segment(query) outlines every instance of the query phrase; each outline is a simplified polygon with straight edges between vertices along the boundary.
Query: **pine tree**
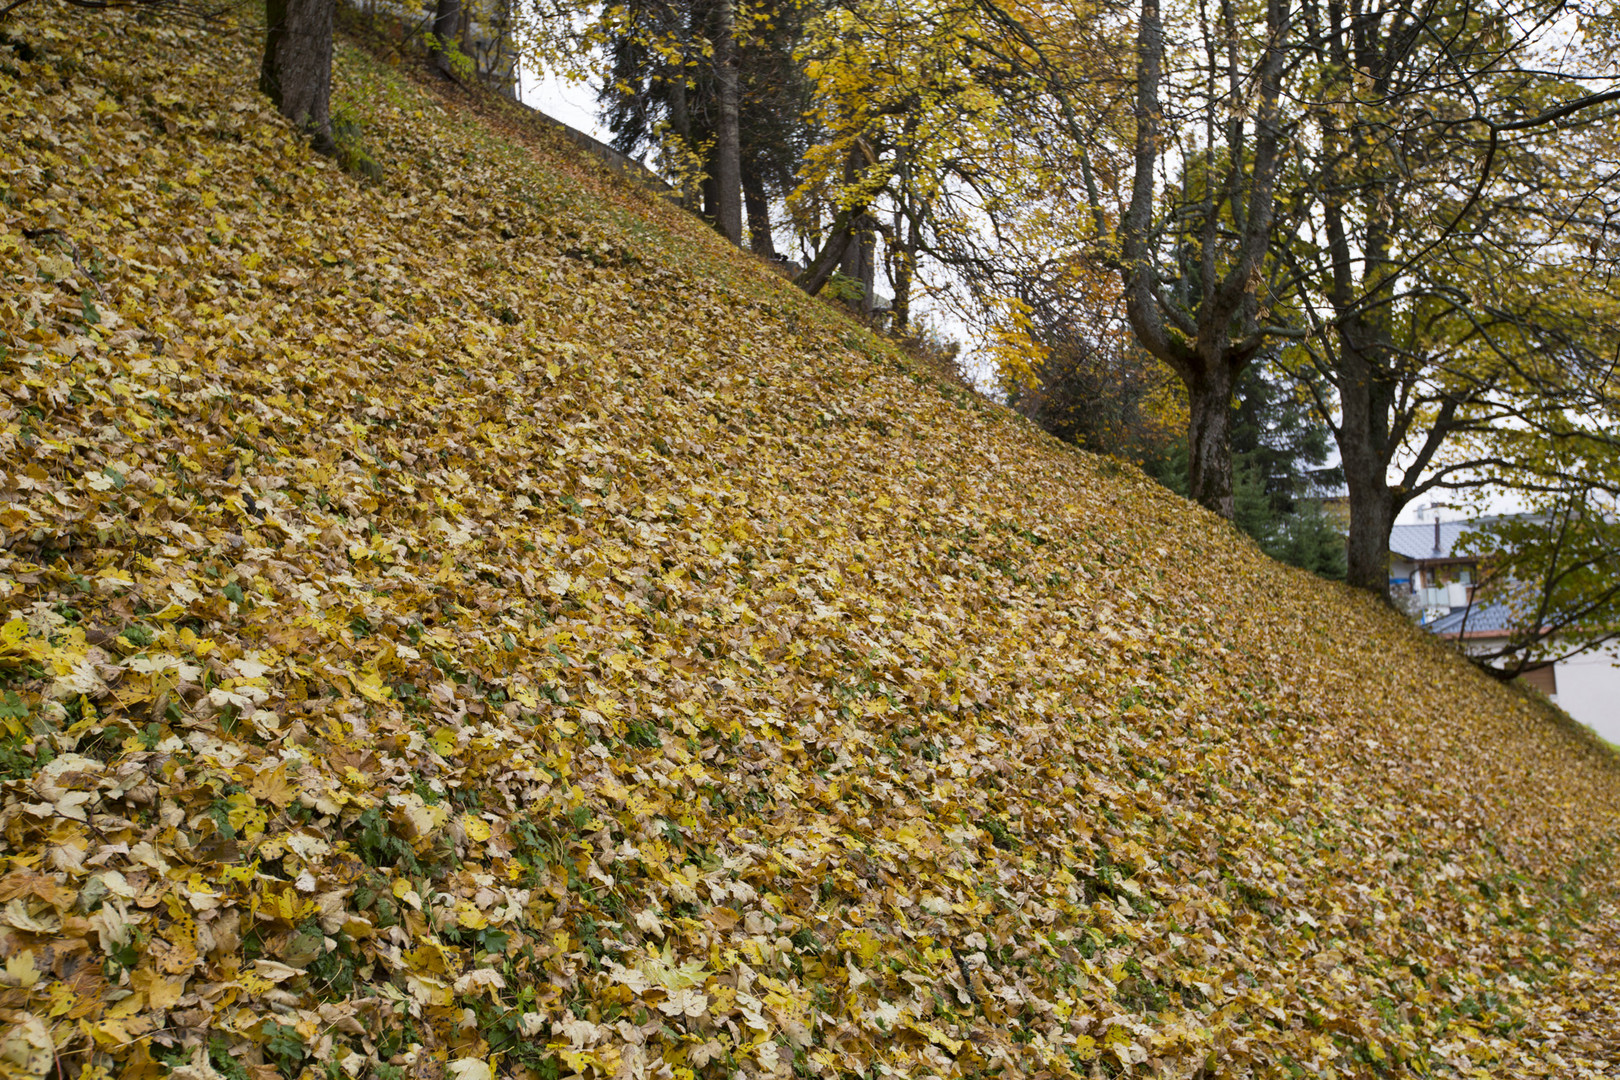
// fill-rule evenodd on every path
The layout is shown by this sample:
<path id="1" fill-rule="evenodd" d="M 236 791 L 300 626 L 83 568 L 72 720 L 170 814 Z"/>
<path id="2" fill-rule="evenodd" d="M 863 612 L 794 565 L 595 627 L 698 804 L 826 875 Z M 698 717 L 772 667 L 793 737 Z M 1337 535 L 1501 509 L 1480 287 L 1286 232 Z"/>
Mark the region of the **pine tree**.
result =
<path id="1" fill-rule="evenodd" d="M 1266 490 L 1266 478 L 1259 463 L 1252 458 L 1246 460 L 1240 457 L 1235 459 L 1234 474 L 1234 508 L 1232 521 L 1242 531 L 1254 539 L 1261 549 L 1275 557 L 1279 547 L 1281 518 Z"/>
<path id="2" fill-rule="evenodd" d="M 1274 357 L 1248 369 L 1239 380 L 1231 429 L 1235 479 L 1233 522 L 1274 558 L 1329 578 L 1342 579 L 1345 572 L 1345 542 L 1321 508 L 1319 493 L 1342 482 L 1340 470 L 1326 466 L 1331 446 L 1331 432 L 1275 368 Z"/>

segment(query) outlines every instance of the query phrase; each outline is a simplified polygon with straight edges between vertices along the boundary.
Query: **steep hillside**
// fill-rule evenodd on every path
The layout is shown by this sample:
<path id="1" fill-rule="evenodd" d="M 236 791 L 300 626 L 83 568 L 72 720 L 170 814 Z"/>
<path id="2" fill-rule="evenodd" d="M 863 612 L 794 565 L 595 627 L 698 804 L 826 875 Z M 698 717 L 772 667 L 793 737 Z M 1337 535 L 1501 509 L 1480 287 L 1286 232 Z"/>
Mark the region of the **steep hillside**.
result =
<path id="1" fill-rule="evenodd" d="M 385 176 L 364 182 L 307 153 L 254 90 L 253 32 L 73 13 L 37 0 L 0 25 L 0 606 L 0 836 L 0 1075 L 43 1077 L 600 1077 L 1613 1075 L 1620 1058 L 1616 842 L 1620 768 L 1588 735 L 1478 676 L 1377 604 L 1272 564 L 1228 527 L 1120 466 L 1063 449 L 1010 414 L 938 380 L 643 192 L 599 171 L 519 115 L 343 49 L 338 107 Z"/>

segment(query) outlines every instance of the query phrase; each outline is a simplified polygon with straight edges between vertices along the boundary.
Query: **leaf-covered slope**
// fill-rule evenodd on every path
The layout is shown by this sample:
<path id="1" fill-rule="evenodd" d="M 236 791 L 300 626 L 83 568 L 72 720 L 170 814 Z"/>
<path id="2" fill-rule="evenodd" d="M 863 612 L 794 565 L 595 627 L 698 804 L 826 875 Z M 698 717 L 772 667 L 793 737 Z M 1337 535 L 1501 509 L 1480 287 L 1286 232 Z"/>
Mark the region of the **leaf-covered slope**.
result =
<path id="1" fill-rule="evenodd" d="M 1112 464 L 1065 450 L 1004 411 L 938 381 L 655 200 L 597 172 L 501 104 L 469 102 L 345 51 L 337 96 L 387 177 L 364 184 L 308 154 L 253 90 L 253 36 L 33 7 L 0 51 L 0 161 L 3 688 L 0 1073 L 18 1075 L 349 1076 L 941 1075 L 1602 1075 L 1619 1059 L 1613 756 L 1547 713 L 1484 681 L 1376 604 L 1271 564 L 1229 528 Z"/>

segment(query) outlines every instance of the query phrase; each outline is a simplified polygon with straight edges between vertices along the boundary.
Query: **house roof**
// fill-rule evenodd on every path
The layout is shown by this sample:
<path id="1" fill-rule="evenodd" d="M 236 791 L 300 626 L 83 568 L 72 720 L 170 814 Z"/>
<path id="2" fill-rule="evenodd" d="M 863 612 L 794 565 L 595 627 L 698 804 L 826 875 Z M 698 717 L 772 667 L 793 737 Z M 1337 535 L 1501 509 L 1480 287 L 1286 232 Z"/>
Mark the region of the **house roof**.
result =
<path id="1" fill-rule="evenodd" d="M 1455 636 L 1463 632 L 1470 634 L 1508 634 L 1517 627 L 1511 606 L 1501 603 L 1487 602 L 1453 610 L 1449 613 L 1425 625 L 1425 629 L 1441 636 Z"/>
<path id="2" fill-rule="evenodd" d="M 1411 560 L 1451 558 L 1458 539 L 1465 531 L 1478 528 L 1481 522 L 1459 520 L 1439 523 L 1440 544 L 1437 551 L 1435 542 L 1436 528 L 1434 523 L 1395 525 L 1391 530 L 1390 551 Z"/>

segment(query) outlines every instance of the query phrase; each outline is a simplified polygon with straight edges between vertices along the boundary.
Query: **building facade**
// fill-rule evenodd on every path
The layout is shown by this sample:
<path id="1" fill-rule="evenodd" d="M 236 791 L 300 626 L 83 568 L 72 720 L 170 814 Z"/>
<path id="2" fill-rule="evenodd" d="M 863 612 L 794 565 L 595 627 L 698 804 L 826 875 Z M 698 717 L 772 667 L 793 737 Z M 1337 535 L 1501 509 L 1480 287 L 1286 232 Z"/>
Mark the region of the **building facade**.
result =
<path id="1" fill-rule="evenodd" d="M 1394 601 L 1434 635 L 1459 644 L 1464 651 L 1478 655 L 1493 652 L 1508 642 L 1519 628 L 1514 612 L 1505 604 L 1477 598 L 1481 555 L 1468 553 L 1457 543 L 1464 533 L 1487 525 L 1494 519 L 1484 518 L 1471 521 L 1435 522 L 1394 526 L 1390 543 L 1390 595 Z M 1533 667 L 1520 676 L 1521 681 L 1540 692 L 1574 718 L 1611 743 L 1620 745 L 1620 645 L 1612 642 L 1604 647 Z"/>

